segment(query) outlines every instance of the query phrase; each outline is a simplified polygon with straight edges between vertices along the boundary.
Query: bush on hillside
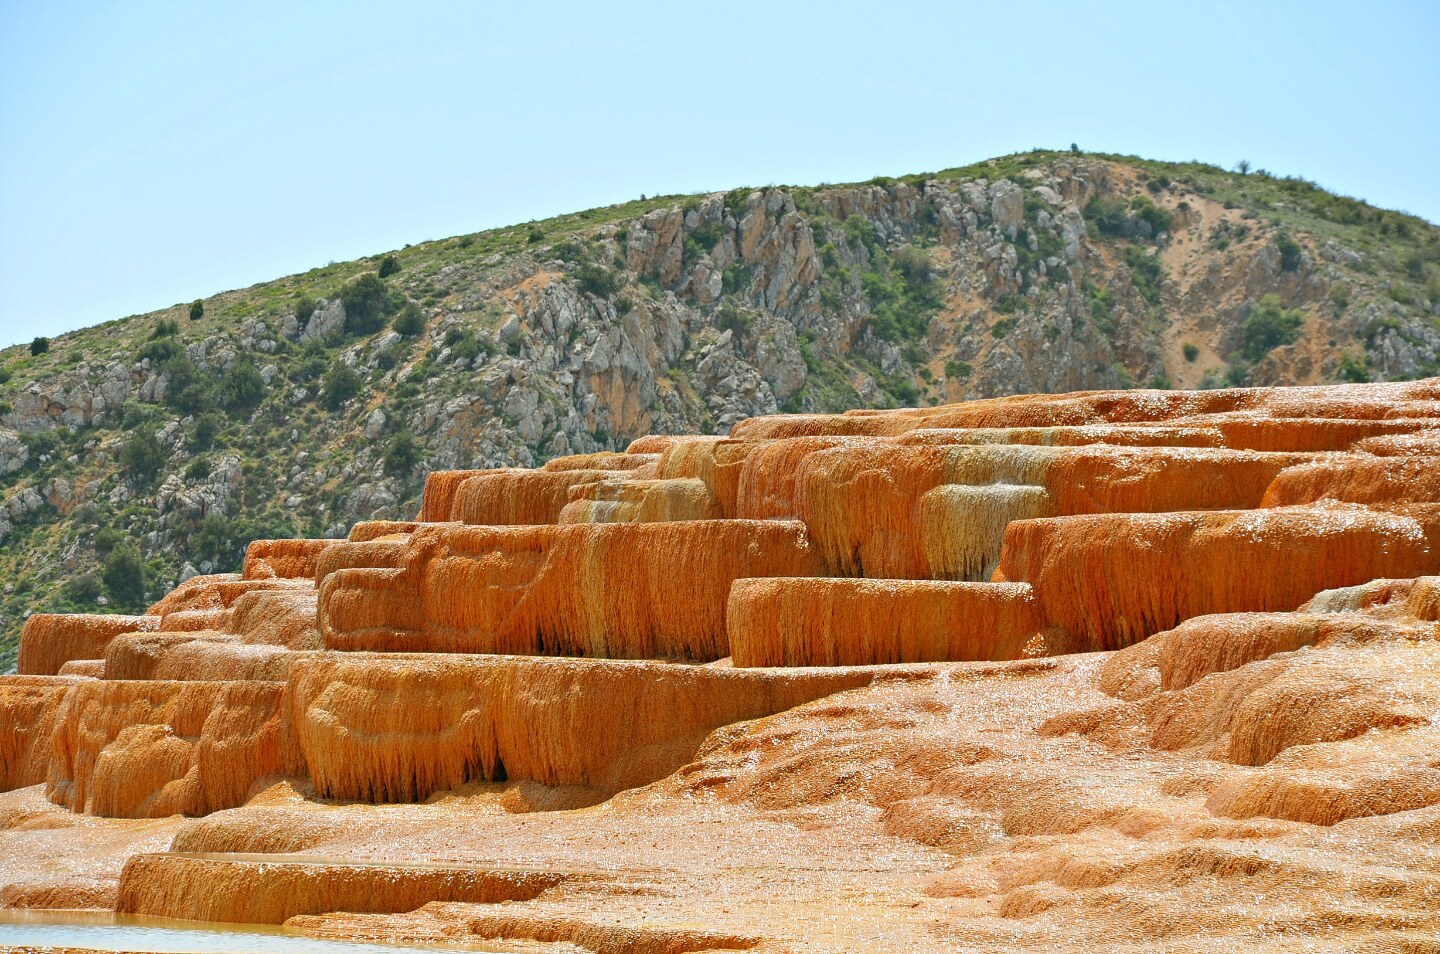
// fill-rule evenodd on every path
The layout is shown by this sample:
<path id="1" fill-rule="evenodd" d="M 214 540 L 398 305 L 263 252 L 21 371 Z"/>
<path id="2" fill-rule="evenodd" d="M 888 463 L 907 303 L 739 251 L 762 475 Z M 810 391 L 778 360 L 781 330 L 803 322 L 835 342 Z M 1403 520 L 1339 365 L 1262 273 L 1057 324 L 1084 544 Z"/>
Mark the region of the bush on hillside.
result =
<path id="1" fill-rule="evenodd" d="M 251 410 L 263 399 L 265 387 L 264 382 L 251 357 L 247 354 L 241 354 L 222 374 L 215 393 L 218 403 L 227 410 L 238 412 Z"/>
<path id="2" fill-rule="evenodd" d="M 397 333 L 407 337 L 416 337 L 425 330 L 425 320 L 418 306 L 410 300 L 393 319 L 391 327 Z"/>
<path id="3" fill-rule="evenodd" d="M 580 267 L 576 274 L 577 284 L 581 291 L 599 297 L 607 297 L 615 292 L 620 284 L 616 274 L 600 266 L 592 264 L 585 264 Z"/>
<path id="4" fill-rule="evenodd" d="M 42 336 L 36 336 L 32 341 L 30 345 L 30 355 L 35 356 L 48 352 L 50 345 L 50 339 Z"/>
<path id="5" fill-rule="evenodd" d="M 411 436 L 407 433 L 402 432 L 391 437 L 383 454 L 383 463 L 385 474 L 394 477 L 408 477 L 419 459 L 419 452 Z"/>
<path id="6" fill-rule="evenodd" d="M 383 327 L 389 304 L 389 290 L 376 273 L 367 273 L 345 285 L 341 291 L 340 298 L 345 310 L 345 330 L 347 334 L 365 335 L 374 333 Z"/>
<path id="7" fill-rule="evenodd" d="M 168 457 L 166 451 L 152 432 L 148 429 L 141 429 L 132 434 L 122 447 L 119 455 L 122 472 L 133 481 L 144 484 L 152 483 L 158 476 Z"/>
<path id="8" fill-rule="evenodd" d="M 1296 309 L 1285 309 L 1277 295 L 1265 295 L 1246 318 L 1242 331 L 1242 354 L 1250 362 L 1257 362 L 1276 347 L 1294 342 L 1298 337 L 1305 320 L 1303 313 Z"/>
<path id="9" fill-rule="evenodd" d="M 189 319 L 192 321 L 200 320 L 204 316 L 205 310 L 203 302 L 198 299 L 191 304 L 189 311 Z"/>
<path id="10" fill-rule="evenodd" d="M 200 414 L 196 419 L 191 434 L 191 439 L 197 449 L 204 450 L 212 447 L 223 423 L 220 416 L 212 412 Z"/>
<path id="11" fill-rule="evenodd" d="M 118 610 L 137 610 L 144 607 L 145 600 L 146 573 L 144 564 L 134 544 L 128 541 L 114 547 L 104 561 L 101 573 L 101 578 L 112 603 Z"/>
<path id="12" fill-rule="evenodd" d="M 1281 233 L 1276 240 L 1276 245 L 1280 255 L 1280 263 L 1282 271 L 1291 272 L 1297 271 L 1303 261 L 1302 250 L 1301 246 L 1287 234 Z"/>
<path id="13" fill-rule="evenodd" d="M 336 362 L 325 375 L 321 387 L 321 400 L 325 408 L 332 411 L 338 410 L 359 393 L 363 383 L 361 376 L 351 368 L 342 363 Z"/>
<path id="14" fill-rule="evenodd" d="M 309 321 L 317 307 L 317 303 L 315 299 L 307 295 L 302 294 L 297 300 L 295 306 L 295 315 L 298 322 L 302 326 Z"/>
<path id="15" fill-rule="evenodd" d="M 401 268 L 397 258 L 393 255 L 385 255 L 380 262 L 377 271 L 378 277 L 382 279 L 386 278 L 393 274 L 397 273 Z"/>

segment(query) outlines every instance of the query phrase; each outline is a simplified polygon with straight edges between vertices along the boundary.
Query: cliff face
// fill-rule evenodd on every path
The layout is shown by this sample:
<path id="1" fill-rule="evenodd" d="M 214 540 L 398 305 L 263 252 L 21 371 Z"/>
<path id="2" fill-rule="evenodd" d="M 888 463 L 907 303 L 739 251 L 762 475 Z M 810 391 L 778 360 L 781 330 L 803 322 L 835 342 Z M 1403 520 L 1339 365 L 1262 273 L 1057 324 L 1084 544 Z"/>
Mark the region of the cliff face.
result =
<path id="1" fill-rule="evenodd" d="M 1440 230 L 1420 220 L 1329 195 L 1302 181 L 1111 157 L 1032 153 L 929 176 L 834 187 L 762 189 L 643 201 L 530 225 L 437 241 L 215 297 L 193 321 L 188 305 L 91 328 L 54 340 L 42 355 L 20 346 L 0 354 L 0 631 L 0 671 L 13 664 L 15 636 L 29 611 L 138 608 L 185 574 L 237 567 L 243 544 L 251 538 L 339 535 L 352 520 L 413 515 L 426 471 L 532 465 L 560 455 L 618 450 L 645 433 L 726 433 L 737 421 L 760 414 L 924 405 L 1032 391 L 1406 379 L 1434 373 L 1440 363 Z M 577 522 L 618 506 L 713 507 L 668 484 L 647 491 L 650 502 L 598 498 L 575 509 Z M 138 550 L 138 570 L 101 572 L 131 540 Z"/>

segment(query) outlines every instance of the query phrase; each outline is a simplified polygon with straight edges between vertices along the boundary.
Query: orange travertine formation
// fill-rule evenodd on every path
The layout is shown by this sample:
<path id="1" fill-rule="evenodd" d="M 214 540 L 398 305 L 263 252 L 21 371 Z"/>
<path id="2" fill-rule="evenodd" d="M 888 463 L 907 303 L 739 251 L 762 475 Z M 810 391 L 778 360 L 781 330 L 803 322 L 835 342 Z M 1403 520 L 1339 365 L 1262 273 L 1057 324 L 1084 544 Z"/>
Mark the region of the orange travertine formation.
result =
<path id="1" fill-rule="evenodd" d="M 319 618 L 327 647 L 350 650 L 472 652 L 579 655 L 612 658 L 676 658 L 710 660 L 727 655 L 724 618 L 730 583 L 743 576 L 810 576 L 818 569 L 802 525 L 782 521 L 715 521 L 515 527 L 428 526 L 402 540 L 348 544 L 328 550 L 321 564 Z"/>
<path id="2" fill-rule="evenodd" d="M 709 488 L 698 478 L 603 480 L 572 490 L 572 500 L 561 511 L 556 522 L 561 524 L 639 522 L 668 522 L 721 519 L 724 514 Z"/>
<path id="3" fill-rule="evenodd" d="M 1003 530 L 1011 521 L 1035 517 L 1098 513 L 1144 513 L 1258 506 L 1274 477 L 1286 467 L 1307 459 L 1300 455 L 1192 448 L 1152 447 L 989 445 L 896 447 L 875 443 L 816 451 L 805 456 L 797 465 L 797 507 L 835 575 L 911 579 L 982 579 L 997 563 Z"/>
<path id="4" fill-rule="evenodd" d="M 137 616 L 82 614 L 33 614 L 26 621 L 22 631 L 17 671 L 23 675 L 53 675 L 58 673 L 62 665 L 73 660 L 103 659 L 107 647 L 114 638 L 124 633 L 153 631 L 161 625 L 157 616 Z"/>
<path id="5" fill-rule="evenodd" d="M 1018 659 L 1039 653 L 1042 622 L 1029 584 L 990 584 L 934 581 L 839 579 L 803 580 L 778 578 L 738 580 L 731 591 L 727 626 L 735 666 L 859 666 L 889 663 Z"/>
<path id="6" fill-rule="evenodd" d="M 615 451 L 559 457 L 540 466 L 431 473 L 416 520 L 362 521 L 345 540 L 255 541 L 241 572 L 189 579 L 139 617 L 34 615 L 26 624 L 18 676 L 0 677 L 0 906 L 101 906 L 169 917 L 284 923 L 312 935 L 463 944 L 487 940 L 611 950 L 1182 950 L 1197 936 L 1216 949 L 1424 949 L 1440 936 L 1440 887 L 1432 852 L 1440 830 L 1440 380 L 1332 387 L 1023 395 L 931 408 L 774 416 L 739 422 L 729 436 L 649 435 Z"/>
<path id="7" fill-rule="evenodd" d="M 425 483 L 418 520 L 425 522 L 441 522 L 450 520 L 456 494 L 460 486 L 471 477 L 494 472 L 490 470 L 460 470 L 458 471 L 436 471 L 428 474 Z"/>
<path id="8" fill-rule="evenodd" d="M 628 472 L 642 479 L 654 476 L 654 469 L 660 458 L 659 453 L 625 453 L 605 451 L 595 453 L 571 455 L 553 458 L 545 463 L 542 468 L 547 471 L 566 470 L 588 470 Z"/>
<path id="9" fill-rule="evenodd" d="M 295 738 L 289 726 L 282 684 L 243 682 L 177 682 L 92 680 L 70 687 L 57 715 L 47 794 L 51 801 L 77 811 L 117 817 L 162 817 L 175 814 L 204 814 L 243 803 L 259 781 L 304 772 Z"/>
<path id="10" fill-rule="evenodd" d="M 1415 456 L 1366 459 L 1330 458 L 1287 469 L 1277 476 L 1266 493 L 1262 506 L 1277 507 L 1331 500 L 1363 504 L 1440 503 L 1440 456 L 1428 457 Z"/>
<path id="11" fill-rule="evenodd" d="M 472 525 L 491 526 L 553 524 L 557 522 L 561 511 L 571 499 L 572 490 L 580 489 L 610 477 L 612 472 L 601 470 L 535 470 L 511 469 L 476 475 L 463 481 L 456 490 L 449 519 Z"/>
<path id="12" fill-rule="evenodd" d="M 251 543 L 247 549 L 242 570 L 242 580 L 270 579 L 313 579 L 318 556 L 335 541 L 323 539 L 283 539 L 279 540 L 258 540 Z"/>
<path id="13" fill-rule="evenodd" d="M 345 864 L 260 856 L 219 859 L 175 853 L 137 855 L 126 864 L 116 905 L 119 913 L 167 917 L 179 917 L 229 923 L 282 923 L 292 917 L 342 910 L 367 913 L 406 912 L 437 900 L 488 904 L 531 900 L 546 890 L 576 879 L 563 874 L 485 869 L 468 866 L 425 865 Z"/>
<path id="14" fill-rule="evenodd" d="M 0 734 L 0 792 L 44 782 L 48 774 L 52 741 L 58 711 L 67 691 L 81 680 L 74 677 L 49 675 L 37 676 L 20 675 L 0 679 L 0 719 L 5 728 Z"/>
<path id="15" fill-rule="evenodd" d="M 1008 527 L 999 573 L 1007 579 L 1032 583 L 1046 621 L 1081 638 L 1090 649 L 1117 649 L 1170 628 L 1187 619 L 1211 613 L 1282 610 L 1295 607 L 1319 590 L 1361 583 L 1375 578 L 1440 574 L 1440 507 L 1419 505 L 1395 513 L 1339 504 L 1325 506 L 1203 513 L 1121 514 L 1020 521 Z"/>
<path id="16" fill-rule="evenodd" d="M 473 780 L 530 779 L 551 786 L 578 786 L 609 793 L 653 782 L 687 763 L 710 732 L 723 725 L 768 715 L 843 689 L 869 684 L 877 675 L 868 669 L 760 671 L 670 665 L 643 661 L 559 660 L 501 656 L 338 654 L 297 664 L 290 677 L 293 719 L 316 789 L 325 796 L 374 802 L 415 801 Z M 421 693 L 428 703 L 422 711 L 394 705 L 398 693 Z"/>
<path id="17" fill-rule="evenodd" d="M 195 577 L 181 584 L 146 611 L 147 615 L 162 616 L 189 610 L 228 610 L 243 594 L 265 590 L 305 590 L 311 587 L 311 581 L 292 579 L 243 579 L 237 574 L 217 574 Z"/>

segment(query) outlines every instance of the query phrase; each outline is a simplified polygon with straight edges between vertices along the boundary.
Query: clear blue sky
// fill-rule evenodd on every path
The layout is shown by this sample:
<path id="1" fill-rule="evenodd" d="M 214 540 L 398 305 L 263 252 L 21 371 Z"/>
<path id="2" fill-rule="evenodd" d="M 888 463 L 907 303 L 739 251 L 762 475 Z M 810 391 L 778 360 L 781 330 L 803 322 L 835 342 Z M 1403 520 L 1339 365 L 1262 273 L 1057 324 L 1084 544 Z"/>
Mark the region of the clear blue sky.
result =
<path id="1" fill-rule="evenodd" d="M 1440 221 L 1440 4 L 1433 2 L 1057 3 L 638 3 L 320 2 L 96 2 L 0 0 L 0 345 L 25 340 L 416 242 L 652 194 L 774 183 L 816 183 L 940 169 L 1040 145 L 1232 164 L 1242 158 L 1279 174 L 1301 174 L 1335 190 Z"/>

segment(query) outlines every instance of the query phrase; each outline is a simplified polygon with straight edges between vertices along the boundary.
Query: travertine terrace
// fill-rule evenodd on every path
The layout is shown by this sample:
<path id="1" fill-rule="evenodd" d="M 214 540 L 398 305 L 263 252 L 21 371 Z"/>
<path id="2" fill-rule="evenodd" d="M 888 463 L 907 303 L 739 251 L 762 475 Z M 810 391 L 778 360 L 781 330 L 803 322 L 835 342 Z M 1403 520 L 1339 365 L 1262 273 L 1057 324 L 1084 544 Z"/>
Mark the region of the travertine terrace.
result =
<path id="1" fill-rule="evenodd" d="M 0 681 L 0 905 L 99 908 L 176 918 L 281 923 L 316 935 L 526 944 L 525 949 L 676 952 L 706 950 L 1436 950 L 1440 940 L 1440 379 L 1412 383 L 1196 392 L 1134 391 L 1006 398 L 915 410 L 750 418 L 725 438 L 651 435 L 620 452 L 553 459 L 542 468 L 433 473 L 417 521 L 358 523 L 345 540 L 256 541 L 240 574 L 192 578 L 138 617 L 33 616 L 25 626 L 19 674 Z"/>

